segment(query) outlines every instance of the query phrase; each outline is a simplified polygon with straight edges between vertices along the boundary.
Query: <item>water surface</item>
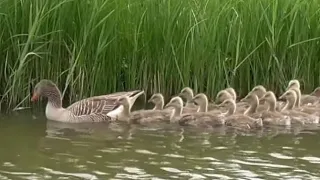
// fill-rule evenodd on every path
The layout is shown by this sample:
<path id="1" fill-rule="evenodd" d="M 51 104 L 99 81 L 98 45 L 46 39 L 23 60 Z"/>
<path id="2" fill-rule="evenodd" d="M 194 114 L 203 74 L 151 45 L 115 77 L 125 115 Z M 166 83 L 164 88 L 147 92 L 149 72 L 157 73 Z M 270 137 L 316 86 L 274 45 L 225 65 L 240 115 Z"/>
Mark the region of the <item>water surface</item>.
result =
<path id="1" fill-rule="evenodd" d="M 149 127 L 112 124 L 91 124 L 73 125 L 47 121 L 41 112 L 36 114 L 27 111 L 2 116 L 0 120 L 0 179 L 126 179 L 258 179 L 318 179 L 320 175 L 320 131 L 317 127 L 306 129 L 277 129 L 267 130 L 250 133 L 241 133 L 227 132 L 223 129 L 209 130 L 185 128 L 170 125 Z"/>

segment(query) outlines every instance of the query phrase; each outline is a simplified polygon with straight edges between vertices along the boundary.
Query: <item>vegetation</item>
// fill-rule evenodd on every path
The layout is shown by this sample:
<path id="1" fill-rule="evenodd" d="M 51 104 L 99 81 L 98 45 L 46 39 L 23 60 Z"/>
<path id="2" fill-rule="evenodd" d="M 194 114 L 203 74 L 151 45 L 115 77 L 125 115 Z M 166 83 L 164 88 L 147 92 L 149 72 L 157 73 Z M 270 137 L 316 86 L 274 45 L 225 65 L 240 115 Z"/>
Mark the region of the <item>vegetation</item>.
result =
<path id="1" fill-rule="evenodd" d="M 305 84 L 305 90 L 309 91 L 320 84 L 319 72 L 320 64 L 319 58 L 320 20 L 320 1 L 314 0 L 156 0 L 62 0 L 58 1 L 38 0 L 1 0 L 0 5 L 0 85 L 1 101 L 11 106 L 21 103 L 29 103 L 31 89 L 40 79 L 47 78 L 56 82 L 70 100 L 117 91 L 135 89 L 145 89 L 148 93 L 161 92 L 167 95 L 178 93 L 183 86 L 190 86 L 198 92 L 205 92 L 213 98 L 217 91 L 231 85 L 242 95 L 255 85 L 261 84 L 280 93 L 291 78 L 297 78 Z"/>

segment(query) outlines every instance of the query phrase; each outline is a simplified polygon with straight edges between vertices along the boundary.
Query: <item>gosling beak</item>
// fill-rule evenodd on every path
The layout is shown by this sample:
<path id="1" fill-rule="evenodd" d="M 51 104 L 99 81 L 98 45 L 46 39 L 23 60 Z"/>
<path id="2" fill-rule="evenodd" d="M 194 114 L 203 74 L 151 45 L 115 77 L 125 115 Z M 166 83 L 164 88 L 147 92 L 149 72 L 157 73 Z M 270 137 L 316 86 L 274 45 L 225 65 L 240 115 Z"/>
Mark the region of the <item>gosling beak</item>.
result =
<path id="1" fill-rule="evenodd" d="M 215 106 L 219 107 L 222 107 L 226 104 L 223 103 L 221 103 Z"/>
<path id="2" fill-rule="evenodd" d="M 265 98 L 263 97 L 259 99 L 259 103 L 261 103 L 261 104 L 265 102 Z"/>
<path id="3" fill-rule="evenodd" d="M 285 94 L 281 95 L 279 98 L 280 100 L 284 100 L 285 98 Z"/>
<path id="4" fill-rule="evenodd" d="M 164 108 L 172 107 L 172 104 L 168 103 L 169 104 L 166 104 Z"/>
<path id="5" fill-rule="evenodd" d="M 151 98 L 146 102 L 151 103 L 152 101 L 152 99 Z"/>
<path id="6" fill-rule="evenodd" d="M 243 98 L 239 101 L 242 102 L 246 102 L 246 100 L 247 99 Z"/>

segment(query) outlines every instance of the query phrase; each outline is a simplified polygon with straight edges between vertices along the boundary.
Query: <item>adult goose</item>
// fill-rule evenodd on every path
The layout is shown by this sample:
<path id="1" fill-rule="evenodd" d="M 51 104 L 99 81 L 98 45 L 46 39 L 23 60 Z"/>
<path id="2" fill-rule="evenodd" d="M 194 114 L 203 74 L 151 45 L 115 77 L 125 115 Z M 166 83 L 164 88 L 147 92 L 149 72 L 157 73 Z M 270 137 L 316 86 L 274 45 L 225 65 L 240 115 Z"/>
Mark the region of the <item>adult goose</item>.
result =
<path id="1" fill-rule="evenodd" d="M 99 122 L 107 121 L 110 119 L 105 115 L 115 108 L 115 101 L 121 96 L 125 95 L 130 97 L 130 102 L 132 105 L 140 95 L 144 94 L 144 91 L 137 90 L 126 92 L 118 92 L 111 94 L 104 95 L 91 97 L 78 101 L 66 108 L 62 108 L 62 98 L 61 93 L 57 86 L 50 80 L 44 79 L 39 82 L 35 86 L 31 100 L 32 102 L 36 101 L 41 97 L 46 97 L 48 100 L 45 112 L 46 118 L 50 120 L 71 123 Z"/>

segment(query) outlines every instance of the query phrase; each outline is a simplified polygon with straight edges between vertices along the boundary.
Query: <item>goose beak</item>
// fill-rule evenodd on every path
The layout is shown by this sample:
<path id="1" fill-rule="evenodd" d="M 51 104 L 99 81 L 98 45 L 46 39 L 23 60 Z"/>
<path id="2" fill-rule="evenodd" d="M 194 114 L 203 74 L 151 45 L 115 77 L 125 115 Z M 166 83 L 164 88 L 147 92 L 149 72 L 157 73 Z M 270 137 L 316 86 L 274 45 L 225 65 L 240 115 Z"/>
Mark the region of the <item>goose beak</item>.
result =
<path id="1" fill-rule="evenodd" d="M 34 102 L 38 100 L 39 98 L 38 94 L 36 93 L 34 93 L 31 99 L 31 102 Z"/>

